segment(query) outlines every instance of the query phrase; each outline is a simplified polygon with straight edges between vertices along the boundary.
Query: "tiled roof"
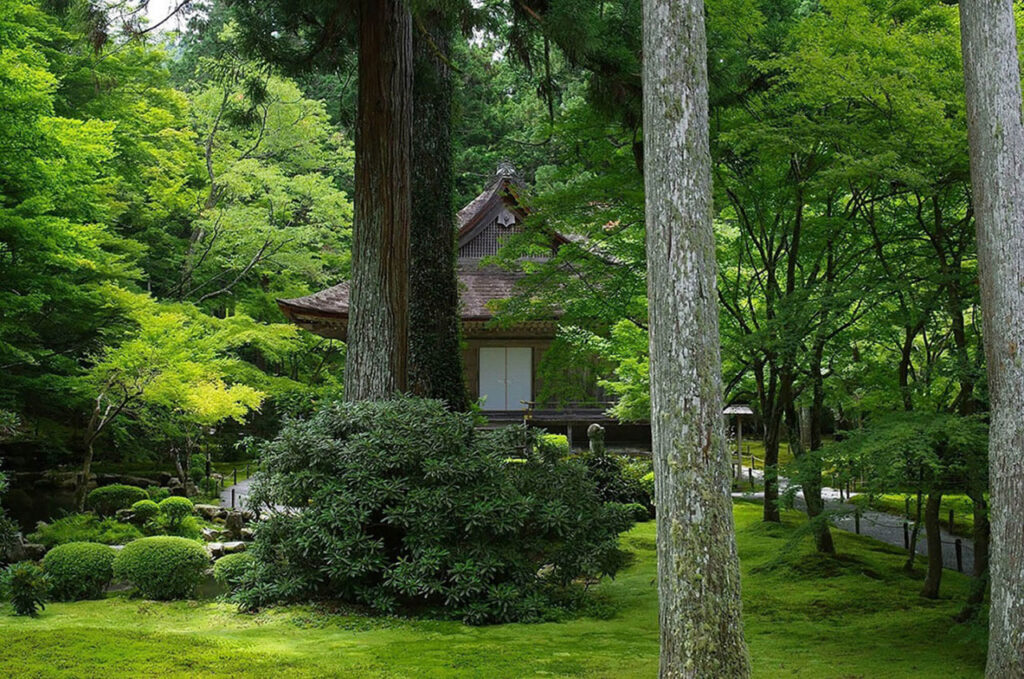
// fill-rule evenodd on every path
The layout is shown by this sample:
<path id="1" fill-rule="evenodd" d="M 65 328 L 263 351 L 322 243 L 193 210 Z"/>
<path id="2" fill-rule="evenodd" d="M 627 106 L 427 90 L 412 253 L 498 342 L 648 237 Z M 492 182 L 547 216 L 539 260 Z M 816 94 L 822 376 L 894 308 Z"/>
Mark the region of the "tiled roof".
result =
<path id="1" fill-rule="evenodd" d="M 463 320 L 490 320 L 494 315 L 487 304 L 493 300 L 510 298 L 513 294 L 513 289 L 521 274 L 494 267 L 480 267 L 478 259 L 460 258 L 458 275 L 460 283 L 461 316 Z M 278 306 L 290 320 L 296 321 L 296 314 L 331 319 L 347 318 L 349 307 L 349 282 L 342 283 L 303 297 L 277 300 Z M 457 217 L 460 237 L 472 232 L 483 217 L 489 214 L 498 201 L 504 201 L 507 193 L 521 184 L 510 164 L 503 163 L 495 176 L 482 193 L 458 212 Z"/>
<path id="2" fill-rule="evenodd" d="M 487 306 L 492 300 L 510 298 L 513 294 L 513 287 L 523 275 L 493 267 L 480 268 L 474 261 L 464 263 L 459 271 L 461 315 L 462 320 L 490 320 L 494 314 Z M 294 320 L 294 314 L 317 316 L 328 318 L 347 318 L 349 309 L 349 282 L 344 282 L 307 296 L 290 299 L 278 299 L 278 305 L 288 318 Z"/>

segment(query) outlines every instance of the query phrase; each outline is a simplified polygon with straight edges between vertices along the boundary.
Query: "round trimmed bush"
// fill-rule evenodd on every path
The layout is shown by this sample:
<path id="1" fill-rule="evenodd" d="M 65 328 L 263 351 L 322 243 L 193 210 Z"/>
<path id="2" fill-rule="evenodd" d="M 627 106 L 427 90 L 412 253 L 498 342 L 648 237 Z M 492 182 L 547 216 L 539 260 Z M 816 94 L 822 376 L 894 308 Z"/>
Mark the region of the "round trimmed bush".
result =
<path id="1" fill-rule="evenodd" d="M 160 512 L 159 506 L 155 501 L 148 500 L 141 500 L 133 504 L 131 508 L 135 522 L 136 521 L 143 524 L 155 519 Z"/>
<path id="2" fill-rule="evenodd" d="M 150 486 L 147 490 L 148 495 L 150 500 L 158 503 L 170 496 L 170 492 L 168 488 L 157 486 Z"/>
<path id="3" fill-rule="evenodd" d="M 171 496 L 160 502 L 158 506 L 160 513 L 164 516 L 168 523 L 172 528 L 176 528 L 181 525 L 185 518 L 192 515 L 194 508 L 193 503 L 187 498 L 176 496 Z"/>
<path id="4" fill-rule="evenodd" d="M 214 565 L 213 573 L 215 580 L 229 590 L 235 589 L 241 582 L 247 572 L 252 566 L 254 559 L 250 553 L 243 552 L 227 555 L 217 560 Z"/>
<path id="5" fill-rule="evenodd" d="M 149 498 L 148 493 L 141 488 L 122 484 L 114 484 L 94 489 L 87 497 L 87 506 L 101 516 L 114 516 L 118 510 L 130 508 L 134 503 Z"/>
<path id="6" fill-rule="evenodd" d="M 48 552 L 43 559 L 43 569 L 50 581 L 52 599 L 59 601 L 73 601 L 100 598 L 113 576 L 113 564 L 116 554 L 109 546 L 87 542 L 75 542 L 58 546 Z"/>
<path id="7" fill-rule="evenodd" d="M 114 559 L 114 576 L 135 586 L 139 593 L 146 598 L 160 600 L 187 598 L 193 594 L 209 564 L 209 557 L 205 549 L 195 541 L 184 538 L 168 536 L 142 538 L 127 545 Z"/>

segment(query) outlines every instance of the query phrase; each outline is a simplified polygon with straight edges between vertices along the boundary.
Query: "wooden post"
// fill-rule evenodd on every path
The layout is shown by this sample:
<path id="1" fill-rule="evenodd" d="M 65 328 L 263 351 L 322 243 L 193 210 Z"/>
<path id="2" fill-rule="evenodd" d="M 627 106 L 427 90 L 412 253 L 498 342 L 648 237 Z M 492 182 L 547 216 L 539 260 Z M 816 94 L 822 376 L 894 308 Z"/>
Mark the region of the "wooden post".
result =
<path id="1" fill-rule="evenodd" d="M 235 510 L 236 502 L 236 490 L 233 486 L 231 492 L 231 508 Z"/>
<path id="2" fill-rule="evenodd" d="M 736 415 L 737 421 L 737 456 L 742 458 L 742 440 L 743 436 L 742 431 L 742 415 Z"/>
<path id="3" fill-rule="evenodd" d="M 911 518 L 910 507 L 910 497 L 908 496 L 906 497 L 905 498 L 905 515 L 908 519 Z"/>
<path id="4" fill-rule="evenodd" d="M 567 423 L 567 442 L 570 453 L 572 452 L 573 448 L 573 428 L 571 423 Z"/>
<path id="5" fill-rule="evenodd" d="M 748 478 L 751 490 L 753 490 L 755 486 L 754 485 L 753 473 L 753 468 L 751 467 L 752 468 L 748 468 Z"/>
<path id="6" fill-rule="evenodd" d="M 250 467 L 249 463 L 247 463 L 245 469 L 245 473 L 247 479 L 250 475 Z"/>
<path id="7" fill-rule="evenodd" d="M 233 485 L 237 485 L 237 468 L 236 466 L 233 470 Z"/>
<path id="8" fill-rule="evenodd" d="M 959 538 L 957 538 L 954 543 L 955 547 L 956 563 L 958 572 L 963 572 L 963 563 L 962 544 L 962 540 Z"/>
<path id="9" fill-rule="evenodd" d="M 904 521 L 903 524 L 903 532 L 905 549 L 910 550 L 910 535 L 909 526 L 908 522 Z"/>
<path id="10" fill-rule="evenodd" d="M 952 533 L 954 530 L 954 510 L 950 508 L 948 516 L 948 530 Z"/>
<path id="11" fill-rule="evenodd" d="M 861 532 L 861 510 L 859 504 L 855 508 L 854 516 L 855 522 L 855 531 L 858 536 Z"/>

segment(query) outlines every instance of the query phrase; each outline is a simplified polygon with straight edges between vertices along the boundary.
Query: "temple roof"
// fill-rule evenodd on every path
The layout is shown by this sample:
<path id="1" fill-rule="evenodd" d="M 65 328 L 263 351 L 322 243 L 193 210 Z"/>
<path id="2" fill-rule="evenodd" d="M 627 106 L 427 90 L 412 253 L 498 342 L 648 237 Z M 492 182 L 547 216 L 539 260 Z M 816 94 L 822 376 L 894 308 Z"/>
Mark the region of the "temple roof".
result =
<path id="1" fill-rule="evenodd" d="M 487 304 L 493 300 L 511 297 L 516 283 L 523 275 L 493 267 L 476 267 L 474 263 L 459 268 L 461 319 L 466 320 L 490 320 L 494 315 Z M 347 318 L 349 309 L 349 282 L 341 283 L 304 297 L 277 300 L 278 306 L 289 320 L 296 321 L 295 314 L 327 318 Z"/>
<path id="2" fill-rule="evenodd" d="M 488 305 L 491 301 L 512 297 L 516 283 L 523 274 L 480 264 L 480 257 L 494 254 L 504 231 L 513 231 L 528 211 L 519 204 L 520 181 L 510 163 L 501 163 L 494 177 L 480 194 L 457 213 L 459 260 L 458 274 L 460 289 L 461 318 L 465 321 L 489 321 L 494 315 Z M 303 297 L 277 300 L 278 306 L 288 319 L 298 323 L 297 315 L 301 315 L 308 325 L 309 318 L 336 319 L 347 319 L 349 308 L 349 282 L 344 282 Z"/>

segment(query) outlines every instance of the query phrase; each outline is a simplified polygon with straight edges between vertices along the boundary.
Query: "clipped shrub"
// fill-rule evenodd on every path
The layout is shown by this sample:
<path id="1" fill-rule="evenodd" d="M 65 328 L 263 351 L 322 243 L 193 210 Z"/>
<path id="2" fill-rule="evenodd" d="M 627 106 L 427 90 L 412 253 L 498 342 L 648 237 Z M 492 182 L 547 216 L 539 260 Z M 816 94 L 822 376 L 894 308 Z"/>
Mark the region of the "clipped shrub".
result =
<path id="1" fill-rule="evenodd" d="M 130 524 L 119 522 L 112 518 L 101 519 L 93 514 L 73 514 L 50 523 L 38 523 L 36 531 L 28 536 L 30 541 L 41 544 L 48 548 L 73 542 L 91 542 L 109 545 L 126 544 L 143 536 L 137 527 Z"/>
<path id="2" fill-rule="evenodd" d="M 160 511 L 159 507 L 156 502 L 148 499 L 138 501 L 131 506 L 134 521 L 141 524 L 144 524 L 156 518 Z"/>
<path id="3" fill-rule="evenodd" d="M 196 517 L 192 516 L 187 516 L 174 524 L 161 514 L 151 526 L 155 526 L 158 532 L 162 534 L 176 536 L 186 538 L 193 540 L 199 540 L 202 536 L 202 527 Z"/>
<path id="4" fill-rule="evenodd" d="M 476 432 L 471 415 L 450 412 L 438 401 L 402 397 L 389 401 L 327 404 L 308 421 L 291 421 L 262 451 L 264 466 L 249 496 L 250 506 L 288 506 L 296 511 L 274 512 L 256 526 L 253 571 L 234 597 L 244 608 L 253 609 L 274 603 L 337 599 L 368 605 L 379 612 L 419 610 L 476 623 L 539 619 L 554 615 L 576 578 L 614 574 L 623 562 L 617 535 L 631 523 L 615 506 L 603 504 L 579 461 L 554 459 L 540 452 L 529 430 L 521 426 L 488 432 Z"/>
<path id="5" fill-rule="evenodd" d="M 170 490 L 167 488 L 159 486 L 148 486 L 147 492 L 149 499 L 157 503 L 158 503 L 167 498 L 170 497 Z"/>
<path id="6" fill-rule="evenodd" d="M 33 562 L 24 561 L 10 565 L 0 576 L 0 585 L 18 615 L 35 617 L 39 611 L 44 609 L 49 587 L 48 579 L 41 568 Z"/>
<path id="7" fill-rule="evenodd" d="M 206 458 L 202 455 L 192 455 L 189 459 L 189 477 L 196 486 L 206 477 Z"/>
<path id="8" fill-rule="evenodd" d="M 114 484 L 97 488 L 90 492 L 87 497 L 87 507 L 103 517 L 114 516 L 118 510 L 130 508 L 134 503 L 149 497 L 146 491 L 139 487 L 121 484 Z"/>
<path id="9" fill-rule="evenodd" d="M 171 536 L 159 536 L 140 539 L 128 545 L 116 555 L 114 562 L 114 576 L 133 585 L 141 596 L 151 599 L 162 600 L 185 598 L 192 596 L 209 564 L 209 557 L 204 547 L 194 540 Z"/>
<path id="10" fill-rule="evenodd" d="M 219 497 L 220 493 L 220 485 L 217 479 L 213 478 L 203 478 L 199 483 L 199 488 L 202 495 L 206 497 Z"/>
<path id="11" fill-rule="evenodd" d="M 175 496 L 171 496 L 160 502 L 158 506 L 161 515 L 166 521 L 168 528 L 175 530 L 182 524 L 186 517 L 190 517 L 194 511 L 194 504 L 187 498 Z"/>
<path id="12" fill-rule="evenodd" d="M 545 433 L 538 437 L 537 444 L 542 453 L 558 458 L 567 457 L 570 453 L 567 435 L 551 434 Z"/>
<path id="13" fill-rule="evenodd" d="M 244 578 L 253 565 L 254 559 L 251 553 L 243 552 L 224 556 L 215 562 L 213 572 L 215 580 L 230 591 L 242 584 Z"/>
<path id="14" fill-rule="evenodd" d="M 100 598 L 113 577 L 113 562 L 116 554 L 109 546 L 85 542 L 76 542 L 58 546 L 48 552 L 43 559 L 43 570 L 49 579 L 51 598 L 57 601 L 71 601 Z"/>

